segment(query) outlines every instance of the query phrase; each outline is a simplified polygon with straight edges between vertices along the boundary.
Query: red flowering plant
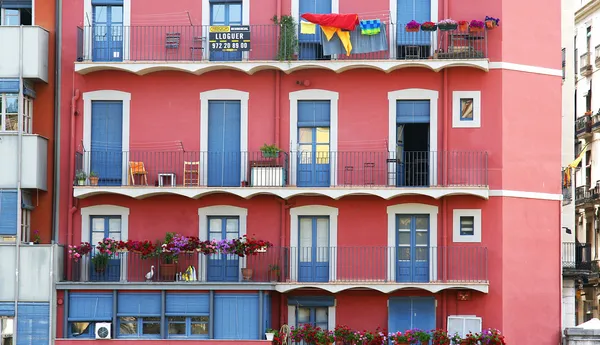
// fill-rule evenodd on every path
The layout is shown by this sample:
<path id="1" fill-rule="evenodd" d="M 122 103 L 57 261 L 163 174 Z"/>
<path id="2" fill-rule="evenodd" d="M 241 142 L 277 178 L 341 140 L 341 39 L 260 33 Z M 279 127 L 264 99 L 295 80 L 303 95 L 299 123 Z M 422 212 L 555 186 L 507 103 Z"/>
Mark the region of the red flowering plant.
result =
<path id="1" fill-rule="evenodd" d="M 463 338 L 461 344 L 464 345 L 479 345 L 480 335 L 477 333 L 474 334 L 470 332 L 465 336 L 467 337 Z"/>
<path id="2" fill-rule="evenodd" d="M 474 28 L 478 28 L 482 29 L 484 27 L 485 23 L 483 21 L 477 20 L 472 20 L 469 25 L 469 27 Z"/>
<path id="3" fill-rule="evenodd" d="M 432 332 L 432 344 L 435 345 L 450 345 L 451 343 L 447 331 L 441 329 L 437 329 Z"/>
<path id="4" fill-rule="evenodd" d="M 458 25 L 468 25 L 469 23 L 468 21 L 464 20 L 460 20 L 459 22 L 458 20 Z"/>
<path id="5" fill-rule="evenodd" d="M 362 332 L 355 332 L 355 336 L 358 344 L 367 345 L 381 345 L 387 343 L 387 337 L 383 330 L 378 327 L 375 332 L 363 330 Z"/>
<path id="6" fill-rule="evenodd" d="M 145 259 L 152 256 L 156 250 L 156 246 L 154 243 L 147 240 L 142 241 L 132 240 L 128 240 L 125 245 L 126 249 L 131 252 L 133 252 L 141 254 L 141 259 Z"/>
<path id="7" fill-rule="evenodd" d="M 480 342 L 481 345 L 506 345 L 504 337 L 497 329 L 487 329 L 482 331 L 479 338 Z"/>
<path id="8" fill-rule="evenodd" d="M 343 325 L 339 326 L 335 326 L 334 332 L 335 340 L 343 342 L 345 344 L 351 344 L 356 341 L 354 332 L 347 326 Z"/>
<path id="9" fill-rule="evenodd" d="M 83 242 L 79 245 L 75 246 L 73 245 L 69 245 L 68 252 L 70 258 L 77 262 L 85 255 L 89 254 L 91 252 L 92 248 L 91 244 L 87 242 Z"/>
<path id="10" fill-rule="evenodd" d="M 216 243 L 213 241 L 203 241 L 198 243 L 198 247 L 195 249 L 205 255 L 208 255 L 217 254 L 219 250 Z"/>
<path id="11" fill-rule="evenodd" d="M 316 340 L 315 344 L 320 345 L 327 345 L 331 344 L 335 342 L 335 336 L 333 332 L 334 331 L 322 330 L 317 327 L 317 332 L 315 336 Z"/>
<path id="12" fill-rule="evenodd" d="M 258 240 L 253 237 L 249 238 L 245 235 L 239 240 L 243 246 L 244 255 L 247 256 L 254 255 L 273 246 L 271 242 L 263 240 Z"/>

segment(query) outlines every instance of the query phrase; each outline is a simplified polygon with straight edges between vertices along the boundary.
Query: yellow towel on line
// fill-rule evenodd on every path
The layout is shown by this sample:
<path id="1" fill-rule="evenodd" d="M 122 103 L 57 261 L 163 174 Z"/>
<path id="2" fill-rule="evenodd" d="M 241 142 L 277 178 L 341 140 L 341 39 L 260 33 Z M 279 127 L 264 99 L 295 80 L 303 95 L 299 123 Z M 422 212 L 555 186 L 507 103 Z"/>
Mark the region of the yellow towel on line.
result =
<path id="1" fill-rule="evenodd" d="M 326 37 L 329 42 L 336 32 L 338 36 L 347 53 L 347 56 L 349 56 L 352 50 L 352 45 L 350 39 L 350 32 L 348 31 L 343 31 L 342 29 L 338 28 L 325 26 L 321 26 L 321 28 Z"/>
<path id="2" fill-rule="evenodd" d="M 304 21 L 301 21 L 301 34 L 315 34 L 316 32 L 316 24 Z"/>

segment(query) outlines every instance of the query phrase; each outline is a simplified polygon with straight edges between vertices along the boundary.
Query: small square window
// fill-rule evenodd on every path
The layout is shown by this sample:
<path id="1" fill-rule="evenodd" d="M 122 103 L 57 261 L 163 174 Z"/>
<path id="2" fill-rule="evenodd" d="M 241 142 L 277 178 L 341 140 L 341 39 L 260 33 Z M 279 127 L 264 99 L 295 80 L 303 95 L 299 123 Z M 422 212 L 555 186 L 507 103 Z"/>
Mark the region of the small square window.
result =
<path id="1" fill-rule="evenodd" d="M 463 121 L 473 121 L 473 98 L 461 98 L 460 101 L 461 111 L 460 116 L 460 120 Z"/>
<path id="2" fill-rule="evenodd" d="M 474 234 L 474 221 L 475 221 L 473 216 L 461 216 L 460 219 L 460 235 L 463 236 L 473 236 Z"/>

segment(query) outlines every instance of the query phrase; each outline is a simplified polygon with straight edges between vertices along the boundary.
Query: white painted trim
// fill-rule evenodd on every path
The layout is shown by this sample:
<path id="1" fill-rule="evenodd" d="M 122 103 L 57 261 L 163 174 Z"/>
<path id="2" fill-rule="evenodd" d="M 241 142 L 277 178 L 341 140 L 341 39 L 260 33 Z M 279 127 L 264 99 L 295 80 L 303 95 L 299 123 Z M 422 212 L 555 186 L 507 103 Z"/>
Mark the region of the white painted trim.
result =
<path id="1" fill-rule="evenodd" d="M 245 208 L 227 205 L 218 205 L 212 206 L 198 208 L 199 222 L 199 239 L 202 241 L 208 240 L 208 216 L 234 216 L 239 218 L 239 235 L 242 237 L 247 234 L 247 220 L 248 210 Z M 198 279 L 201 281 L 207 281 L 207 263 L 206 256 L 202 254 L 199 254 L 199 262 L 201 267 Z M 246 263 L 245 259 L 240 259 L 239 272 L 238 276 L 240 281 L 242 281 L 241 269 L 246 267 Z"/>
<path id="2" fill-rule="evenodd" d="M 202 0 L 201 7 L 202 5 L 201 12 L 201 23 L 200 23 L 203 33 L 204 40 L 203 45 L 205 47 L 209 47 L 207 37 L 208 39 L 208 28 L 211 22 L 210 0 Z M 250 0 L 240 0 L 242 3 L 242 25 L 250 25 Z M 209 59 L 210 53 L 210 49 L 203 49 L 204 59 Z M 248 52 L 243 52 L 243 61 L 248 61 Z"/>
<path id="3" fill-rule="evenodd" d="M 452 128 L 481 128 L 481 91 L 453 91 L 452 96 Z M 473 119 L 470 121 L 465 121 L 461 120 L 461 98 L 473 98 Z"/>
<path id="4" fill-rule="evenodd" d="M 82 207 L 81 210 L 81 242 L 91 242 L 90 225 L 91 227 L 90 218 L 92 216 L 121 216 L 121 241 L 128 241 L 128 228 L 129 208 L 115 205 L 94 205 L 96 206 Z M 85 282 L 89 280 L 89 273 L 90 261 L 88 256 L 86 260 L 80 260 L 81 276 Z M 121 260 L 120 281 L 127 281 L 127 260 Z M 92 247 L 96 245 L 95 243 L 91 243 Z M 128 256 L 124 255 L 125 259 Z"/>
<path id="5" fill-rule="evenodd" d="M 496 69 L 501 69 L 517 71 L 538 74 L 562 77 L 562 69 L 555 69 L 537 66 L 520 64 L 508 62 L 489 62 L 489 70 Z"/>
<path id="6" fill-rule="evenodd" d="M 208 124 L 209 100 L 239 100 L 241 105 L 240 112 L 240 152 L 244 153 L 248 151 L 248 132 L 249 92 L 230 89 L 216 89 L 199 93 L 201 106 L 200 113 L 200 152 L 208 152 Z M 206 162 L 201 162 L 200 166 L 201 174 L 200 181 L 208 181 L 208 168 Z M 240 170 L 240 181 L 248 181 L 246 165 L 241 163 Z"/>
<path id="7" fill-rule="evenodd" d="M 129 152 L 130 146 L 130 124 L 131 94 L 127 92 L 114 90 L 98 90 L 96 91 L 84 92 L 82 97 L 84 106 L 83 113 L 83 149 L 87 151 L 91 151 L 92 101 L 122 101 L 122 152 Z M 122 184 L 126 186 L 127 182 L 128 160 L 127 154 L 123 154 L 122 161 Z M 84 162 L 84 169 L 89 176 L 90 170 L 89 155 Z"/>
<path id="8" fill-rule="evenodd" d="M 388 142 L 388 150 L 391 158 L 395 158 L 397 141 L 396 136 L 396 102 L 399 100 L 428 100 L 430 103 L 430 110 L 429 151 L 438 152 L 438 103 L 439 92 L 435 90 L 422 89 L 412 88 L 392 91 L 388 92 L 389 109 Z M 434 186 L 437 185 L 437 174 L 431 173 L 430 175 L 430 185 Z M 437 163 L 436 157 L 433 153 L 430 157 L 430 167 L 436 167 Z"/>
<path id="9" fill-rule="evenodd" d="M 397 23 L 397 0 L 389 0 L 389 13 L 390 21 L 396 25 L 403 24 L 407 23 Z M 439 5 L 438 0 L 431 0 L 431 7 L 430 20 L 435 23 L 439 22 L 438 21 L 438 7 Z M 390 30 L 395 32 L 392 33 L 388 33 L 390 40 L 390 52 L 391 56 L 396 56 L 395 50 L 397 45 L 396 40 L 396 30 Z M 431 44 L 431 56 L 433 56 L 434 51 L 437 46 L 437 35 L 433 35 L 433 38 Z"/>
<path id="10" fill-rule="evenodd" d="M 334 330 L 336 326 L 336 307 L 335 305 L 337 301 L 336 301 L 333 306 L 328 307 L 328 330 Z M 288 304 L 288 319 L 287 324 L 291 327 L 296 327 L 296 310 L 297 306 Z"/>
<path id="11" fill-rule="evenodd" d="M 329 283 L 276 283 L 275 290 L 281 293 L 287 293 L 294 290 L 301 289 L 318 289 L 332 293 L 337 293 L 352 289 L 371 289 L 382 293 L 387 294 L 406 289 L 408 293 L 412 293 L 416 289 L 436 293 L 445 290 L 468 289 L 485 293 L 489 292 L 489 282 L 473 283 L 401 283 L 380 283 L 358 282 L 356 283 L 337 283 L 333 284 Z"/>
<path id="12" fill-rule="evenodd" d="M 333 91 L 318 89 L 308 89 L 291 92 L 289 93 L 290 105 L 290 160 L 291 164 L 290 175 L 291 185 L 296 185 L 297 154 L 298 118 L 298 101 L 303 100 L 325 100 L 330 101 L 330 152 L 336 153 L 338 149 L 338 107 L 339 93 Z M 337 161 L 334 159 L 330 161 L 330 182 L 332 186 L 336 186 L 337 168 Z"/>
<path id="13" fill-rule="evenodd" d="M 453 242 L 458 243 L 480 243 L 482 239 L 482 213 L 481 209 L 453 209 Z M 474 219 L 474 235 L 460 235 L 460 217 L 473 217 Z"/>
<path id="14" fill-rule="evenodd" d="M 433 250 L 437 250 L 437 241 L 438 231 L 437 227 L 438 219 L 438 207 L 432 205 L 412 203 L 402 204 L 392 205 L 387 207 L 388 223 L 388 227 L 387 231 L 388 237 L 387 242 L 388 248 L 396 248 L 396 215 L 401 214 L 426 214 L 429 216 L 430 240 L 430 253 L 433 253 Z M 387 278 L 389 282 L 396 282 L 396 264 L 395 251 L 391 251 L 392 254 L 388 256 L 388 265 Z M 430 281 L 437 281 L 437 260 L 430 260 Z"/>
<path id="15" fill-rule="evenodd" d="M 489 190 L 489 197 L 506 197 L 523 198 L 532 199 L 547 200 L 558 201 L 562 200 L 562 194 L 545 193 L 537 192 L 522 191 L 508 190 Z"/>
<path id="16" fill-rule="evenodd" d="M 334 306 L 332 306 L 328 307 L 328 330 L 332 331 L 335 329 L 336 325 L 336 306 L 337 302 L 338 301 L 334 300 Z"/>
<path id="17" fill-rule="evenodd" d="M 288 317 L 287 324 L 295 327 L 296 323 L 296 306 L 294 305 L 288 305 Z"/>
<path id="18" fill-rule="evenodd" d="M 308 205 L 306 206 L 294 207 L 290 209 L 290 248 L 298 248 L 299 224 L 299 216 L 325 216 L 329 217 L 329 245 L 331 249 L 337 247 L 338 221 L 338 209 L 334 207 L 319 205 Z M 294 282 L 298 280 L 298 264 L 297 260 L 290 260 L 290 279 Z M 329 272 L 329 277 L 330 281 L 335 281 L 337 272 L 336 260 L 332 260 L 330 252 L 330 258 L 329 263 L 330 267 Z"/>
<path id="19" fill-rule="evenodd" d="M 92 0 L 84 0 L 83 27 L 91 27 L 93 20 Z M 93 30 L 89 29 L 84 29 L 84 56 L 91 58 L 93 45 Z M 131 0 L 123 0 L 123 27 L 131 27 Z M 130 32 L 126 28 L 123 32 L 123 61 L 128 61 L 130 56 Z"/>

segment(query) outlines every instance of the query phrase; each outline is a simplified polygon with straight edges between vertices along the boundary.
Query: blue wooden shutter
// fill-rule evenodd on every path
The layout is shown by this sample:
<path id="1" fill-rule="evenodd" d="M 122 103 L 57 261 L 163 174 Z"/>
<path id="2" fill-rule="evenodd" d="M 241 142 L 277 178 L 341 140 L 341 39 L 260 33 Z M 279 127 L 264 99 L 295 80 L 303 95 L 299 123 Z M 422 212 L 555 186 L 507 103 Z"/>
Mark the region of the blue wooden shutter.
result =
<path id="1" fill-rule="evenodd" d="M 431 19 L 431 0 L 413 0 L 414 2 L 414 18 L 417 22 L 421 23 L 432 20 Z"/>
<path id="2" fill-rule="evenodd" d="M 19 315 L 17 321 L 17 345 L 48 345 L 50 340 L 49 333 L 49 303 L 19 303 L 18 308 Z"/>
<path id="3" fill-rule="evenodd" d="M 13 190 L 0 190 L 0 235 L 16 235 L 17 231 L 17 191 Z"/>
<path id="4" fill-rule="evenodd" d="M 193 293 L 166 293 L 166 309 L 165 314 L 168 316 L 200 316 L 209 314 L 209 293 L 203 293 L 199 294 Z"/>
<path id="5" fill-rule="evenodd" d="M 435 297 L 416 297 L 412 299 L 412 328 L 415 328 L 425 330 L 430 330 L 435 329 Z"/>
<path id="6" fill-rule="evenodd" d="M 332 296 L 288 296 L 288 305 L 293 305 L 303 307 L 330 307 L 335 305 L 335 298 Z"/>
<path id="7" fill-rule="evenodd" d="M 408 297 L 392 297 L 389 299 L 388 326 L 389 332 L 395 332 L 399 331 L 404 332 L 407 330 L 412 329 L 411 316 L 411 299 Z"/>
<path id="8" fill-rule="evenodd" d="M 69 300 L 68 321 L 111 321 L 113 316 L 113 293 L 78 293 L 74 292 L 69 295 Z"/>
<path id="9" fill-rule="evenodd" d="M 4 302 L 0 303 L 0 316 L 14 316 L 14 303 L 10 302 Z"/>
<path id="10" fill-rule="evenodd" d="M 119 293 L 117 299 L 118 303 L 118 307 L 117 316 L 155 317 L 161 315 L 161 293 Z"/>
<path id="11" fill-rule="evenodd" d="M 214 329 L 214 338 L 219 339 L 252 340 L 259 340 L 258 327 L 258 296 L 253 294 L 216 294 L 215 296 Z"/>
<path id="12" fill-rule="evenodd" d="M 224 131 L 225 135 L 224 150 L 226 152 L 240 152 L 241 110 L 241 106 L 240 101 L 226 101 L 224 107 L 225 107 L 224 118 Z"/>
<path id="13" fill-rule="evenodd" d="M 265 333 L 267 329 L 271 328 L 271 297 L 269 293 L 265 293 L 263 297 L 263 318 L 264 322 L 263 333 Z"/>
<path id="14" fill-rule="evenodd" d="M 0 1 L 0 4 L 2 8 L 11 9 L 30 8 L 28 9 L 32 8 L 32 0 L 2 0 L 4 1 Z"/>
<path id="15" fill-rule="evenodd" d="M 18 93 L 19 91 L 19 79 L 12 79 L 0 78 L 0 93 Z"/>
<path id="16" fill-rule="evenodd" d="M 397 101 L 396 116 L 397 123 L 430 123 L 430 104 L 428 100 L 420 101 Z"/>
<path id="17" fill-rule="evenodd" d="M 330 101 L 298 101 L 298 127 L 330 127 Z"/>

